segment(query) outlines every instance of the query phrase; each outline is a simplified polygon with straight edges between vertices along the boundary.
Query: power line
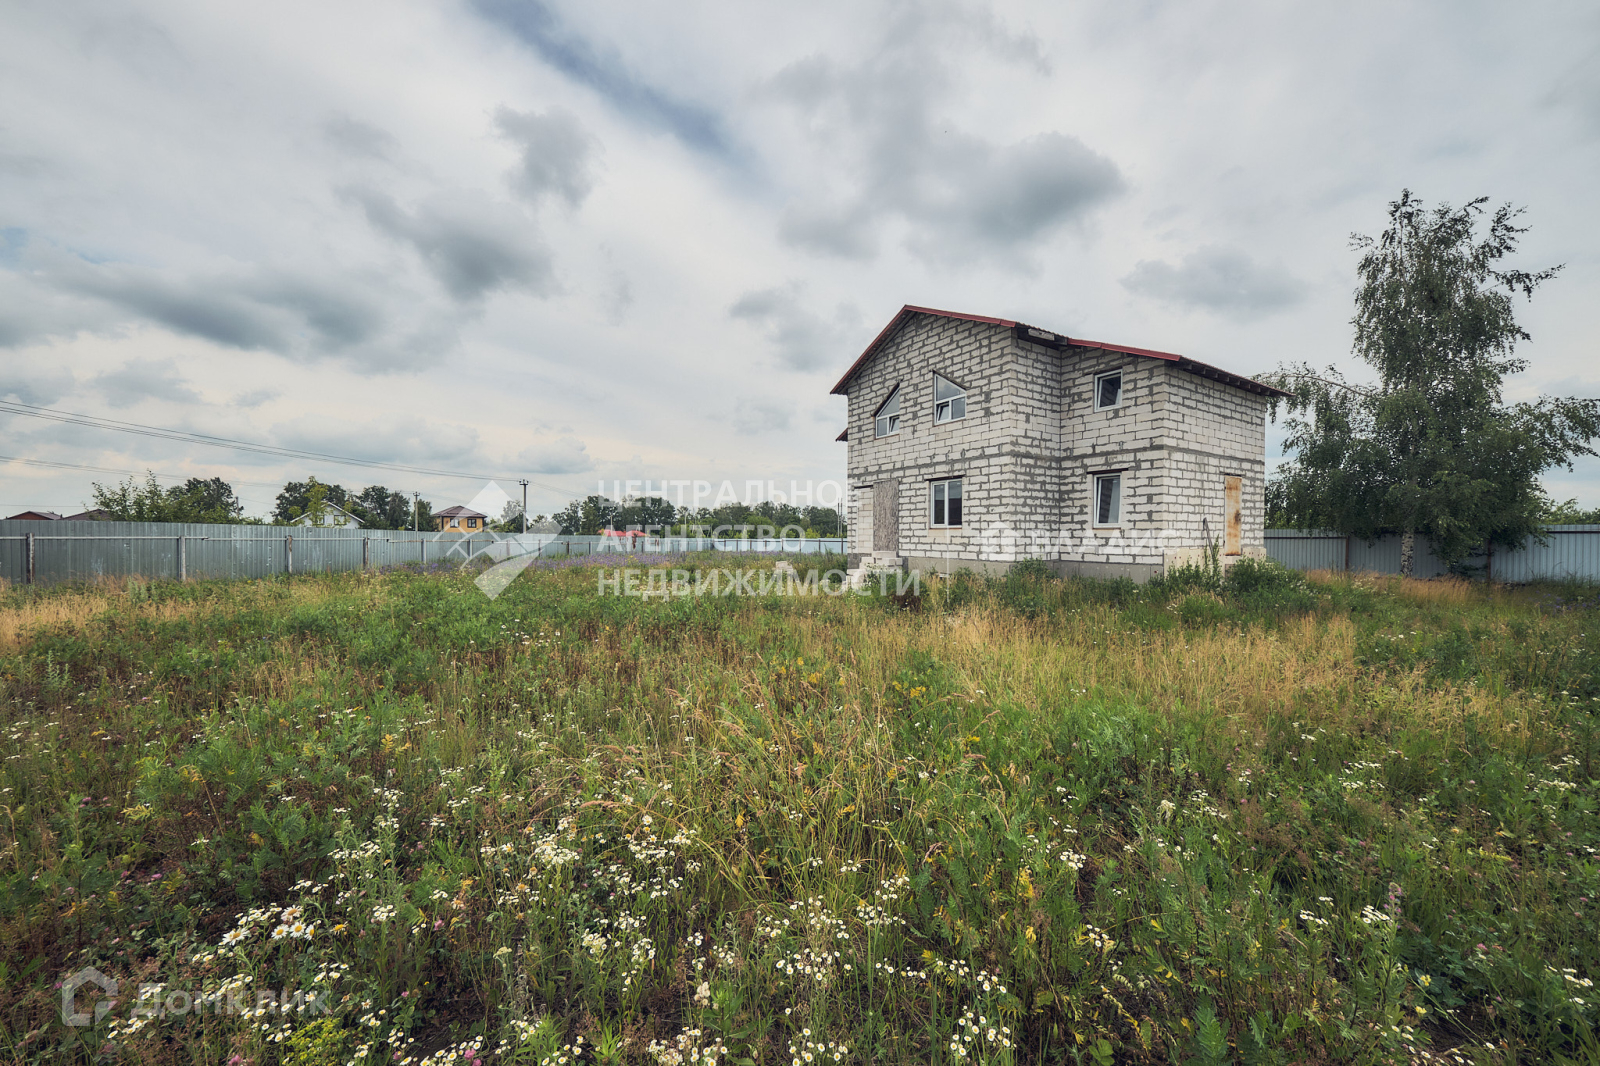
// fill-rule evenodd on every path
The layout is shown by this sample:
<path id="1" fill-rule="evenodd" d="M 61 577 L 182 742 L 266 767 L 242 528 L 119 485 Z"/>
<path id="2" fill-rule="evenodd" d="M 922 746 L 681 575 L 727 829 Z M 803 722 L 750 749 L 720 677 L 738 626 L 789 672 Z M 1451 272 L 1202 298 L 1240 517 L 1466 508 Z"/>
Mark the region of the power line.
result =
<path id="1" fill-rule="evenodd" d="M 165 480 L 184 481 L 195 475 L 176 475 L 152 472 L 148 470 L 140 471 L 91 465 L 67 463 L 66 462 L 0 455 L 0 462 L 15 462 L 38 467 L 68 469 L 135 476 L 142 474 L 151 474 L 159 479 Z M 282 488 L 277 484 L 229 479 L 229 484 L 269 488 Z"/>
<path id="2" fill-rule="evenodd" d="M 76 425 L 192 444 L 200 444 L 231 450 L 277 457 L 397 471 L 428 476 L 480 481 L 495 480 L 517 480 L 512 478 L 383 462 L 257 443 L 50 409 L 13 401 L 0 400 L 0 412 Z M 535 481 L 542 488 L 568 496 L 582 496 L 566 488 Z"/>

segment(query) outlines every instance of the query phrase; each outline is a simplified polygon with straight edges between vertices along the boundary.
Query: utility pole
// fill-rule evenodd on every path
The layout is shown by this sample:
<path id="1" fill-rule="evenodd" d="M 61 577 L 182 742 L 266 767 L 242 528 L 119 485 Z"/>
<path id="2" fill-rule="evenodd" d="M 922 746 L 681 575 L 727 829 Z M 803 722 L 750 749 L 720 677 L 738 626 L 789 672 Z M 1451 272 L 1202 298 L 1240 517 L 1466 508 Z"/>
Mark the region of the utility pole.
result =
<path id="1" fill-rule="evenodd" d="M 522 533 L 526 535 L 527 529 L 527 490 L 530 482 L 526 479 L 519 479 L 519 484 L 522 488 Z"/>
<path id="2" fill-rule="evenodd" d="M 420 532 L 420 492 L 413 492 L 414 499 L 413 518 L 414 531 Z"/>

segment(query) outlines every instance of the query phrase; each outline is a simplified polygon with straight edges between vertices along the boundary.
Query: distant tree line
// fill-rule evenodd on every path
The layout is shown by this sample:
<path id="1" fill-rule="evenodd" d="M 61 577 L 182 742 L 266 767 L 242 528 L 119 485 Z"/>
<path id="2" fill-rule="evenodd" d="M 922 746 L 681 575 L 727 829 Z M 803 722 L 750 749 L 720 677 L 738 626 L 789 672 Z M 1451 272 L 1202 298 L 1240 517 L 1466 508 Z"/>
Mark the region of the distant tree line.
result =
<path id="1" fill-rule="evenodd" d="M 244 507 L 230 484 L 222 478 L 191 478 L 181 485 L 162 488 L 150 472 L 142 482 L 134 478 L 112 486 L 93 484 L 93 505 L 117 521 L 207 523 L 218 524 L 307 523 L 318 526 L 339 524 L 338 508 L 368 529 L 432 528 L 432 504 L 378 484 L 355 491 L 311 477 L 286 483 L 278 494 L 270 519 L 243 516 Z M 755 504 L 730 503 L 716 508 L 682 508 L 661 497 L 631 498 L 620 502 L 601 495 L 590 495 L 549 516 L 529 515 L 526 528 L 572 535 L 596 535 L 605 530 L 638 530 L 651 535 L 743 537 L 776 536 L 800 528 L 807 537 L 840 537 L 846 532 L 842 512 L 826 505 L 802 507 L 766 502 Z M 523 528 L 521 504 L 508 502 L 500 516 L 486 521 L 489 530 L 518 533 Z"/>
<path id="2" fill-rule="evenodd" d="M 838 509 L 822 506 L 795 507 L 791 505 L 764 502 L 753 505 L 734 503 L 715 508 L 682 508 L 661 497 L 641 497 L 618 502 L 600 494 L 573 501 L 551 518 L 564 535 L 596 535 L 605 530 L 640 530 L 648 535 L 746 537 L 779 535 L 784 529 L 801 529 L 810 537 L 843 537 L 845 524 Z"/>

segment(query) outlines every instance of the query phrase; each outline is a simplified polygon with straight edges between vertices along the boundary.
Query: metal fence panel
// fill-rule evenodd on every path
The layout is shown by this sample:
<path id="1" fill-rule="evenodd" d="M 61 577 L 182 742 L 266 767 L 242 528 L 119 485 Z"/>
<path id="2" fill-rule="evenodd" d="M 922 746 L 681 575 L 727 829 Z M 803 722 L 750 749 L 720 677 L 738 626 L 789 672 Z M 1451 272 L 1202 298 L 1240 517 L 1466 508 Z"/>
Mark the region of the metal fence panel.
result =
<path id="1" fill-rule="evenodd" d="M 1544 545 L 1530 537 L 1524 550 L 1516 552 L 1496 551 L 1490 563 L 1493 580 L 1519 582 L 1535 580 L 1594 579 L 1600 576 L 1600 525 L 1568 525 L 1547 528 Z"/>
<path id="2" fill-rule="evenodd" d="M 1530 536 L 1519 550 L 1496 549 L 1492 555 L 1476 553 L 1468 559 L 1468 565 L 1481 568 L 1495 581 L 1510 582 L 1571 579 L 1600 580 L 1600 525 L 1564 525 L 1546 527 L 1544 544 Z M 1266 530 L 1266 555 L 1293 569 L 1345 569 L 1395 574 L 1400 572 L 1400 536 L 1390 535 L 1369 543 L 1358 538 L 1346 538 L 1323 531 L 1299 530 Z M 1443 576 L 1449 571 L 1434 555 L 1426 538 L 1418 538 L 1413 563 L 1413 575 L 1420 578 Z"/>
<path id="3" fill-rule="evenodd" d="M 246 525 L 0 520 L 0 578 L 17 583 L 28 582 L 28 545 L 32 534 L 33 581 L 39 584 L 133 576 L 151 579 L 258 579 L 286 573 L 331 572 L 402 566 L 459 564 L 479 554 L 493 563 L 531 552 L 547 558 L 604 554 L 659 554 L 710 550 L 752 552 L 844 552 L 845 538 L 717 540 L 687 537 L 590 537 L 543 534 L 508 535 Z"/>
<path id="4" fill-rule="evenodd" d="M 1300 570 L 1317 570 L 1321 569 L 1342 570 L 1346 567 L 1346 538 L 1335 534 L 1281 530 L 1266 530 L 1265 543 L 1267 555 L 1289 568 Z"/>

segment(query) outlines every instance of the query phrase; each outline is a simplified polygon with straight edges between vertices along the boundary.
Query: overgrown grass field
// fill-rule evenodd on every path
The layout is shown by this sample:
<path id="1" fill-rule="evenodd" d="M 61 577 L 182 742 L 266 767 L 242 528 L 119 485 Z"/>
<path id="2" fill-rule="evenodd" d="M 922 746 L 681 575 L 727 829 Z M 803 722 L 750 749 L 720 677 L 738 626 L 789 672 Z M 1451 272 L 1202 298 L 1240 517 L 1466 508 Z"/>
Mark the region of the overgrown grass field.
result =
<path id="1" fill-rule="evenodd" d="M 1287 572 L 1244 563 L 1224 580 L 1195 569 L 1150 586 L 1054 580 L 1023 564 L 1004 580 L 934 579 L 917 599 L 850 595 L 633 598 L 599 594 L 596 568 L 531 568 L 492 602 L 463 573 L 311 575 L 289 580 L 0 590 L 0 1053 L 7 1062 L 378 1064 L 417 1062 L 695 1064 L 1597 1062 L 1597 956 L 1600 607 L 1588 588 L 1504 589 Z M 115 1004 L 93 1025 L 62 1024 L 60 982 L 88 965 L 120 981 Z"/>

